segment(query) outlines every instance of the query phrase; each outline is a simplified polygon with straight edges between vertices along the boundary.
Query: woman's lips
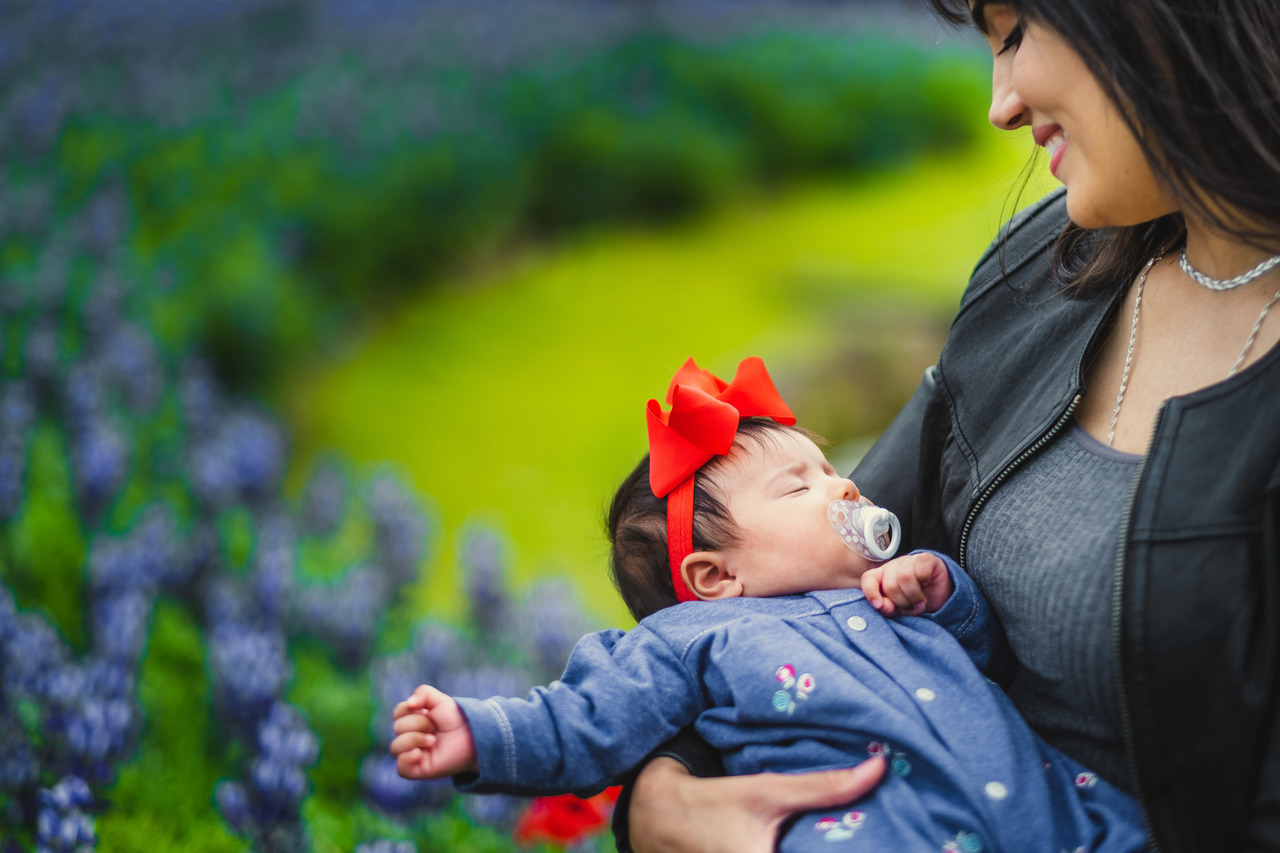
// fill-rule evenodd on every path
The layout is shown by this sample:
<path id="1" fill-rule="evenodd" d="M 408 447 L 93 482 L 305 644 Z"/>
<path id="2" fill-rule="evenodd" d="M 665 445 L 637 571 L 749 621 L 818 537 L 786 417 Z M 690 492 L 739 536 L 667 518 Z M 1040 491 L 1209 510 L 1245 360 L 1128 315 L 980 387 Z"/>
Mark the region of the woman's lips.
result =
<path id="1" fill-rule="evenodd" d="M 1033 134 L 1034 141 L 1037 145 L 1045 147 L 1050 156 L 1049 168 L 1056 178 L 1058 168 L 1070 135 L 1058 125 L 1047 125 L 1034 129 Z"/>
<path id="2" fill-rule="evenodd" d="M 1057 177 L 1058 168 L 1066 148 L 1069 137 L 1064 130 L 1062 133 L 1051 138 L 1047 141 L 1045 146 L 1050 155 L 1049 169 L 1054 176 Z"/>

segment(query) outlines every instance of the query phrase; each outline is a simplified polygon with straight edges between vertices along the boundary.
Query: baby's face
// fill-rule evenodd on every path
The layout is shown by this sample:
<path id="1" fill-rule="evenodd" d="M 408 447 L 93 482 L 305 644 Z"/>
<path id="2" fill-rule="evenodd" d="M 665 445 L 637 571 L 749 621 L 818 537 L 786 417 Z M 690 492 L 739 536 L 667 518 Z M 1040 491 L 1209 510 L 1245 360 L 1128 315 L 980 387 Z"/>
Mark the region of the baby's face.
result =
<path id="1" fill-rule="evenodd" d="M 755 440 L 737 444 L 715 476 L 721 494 L 727 496 L 726 506 L 741 534 L 738 543 L 723 550 L 728 569 L 737 576 L 746 597 L 764 597 L 807 592 L 814 590 L 859 587 L 862 574 L 874 564 L 845 545 L 829 523 L 827 512 L 832 500 L 859 498 L 858 488 L 848 479 L 840 476 L 812 441 L 796 431 L 767 432 Z"/>

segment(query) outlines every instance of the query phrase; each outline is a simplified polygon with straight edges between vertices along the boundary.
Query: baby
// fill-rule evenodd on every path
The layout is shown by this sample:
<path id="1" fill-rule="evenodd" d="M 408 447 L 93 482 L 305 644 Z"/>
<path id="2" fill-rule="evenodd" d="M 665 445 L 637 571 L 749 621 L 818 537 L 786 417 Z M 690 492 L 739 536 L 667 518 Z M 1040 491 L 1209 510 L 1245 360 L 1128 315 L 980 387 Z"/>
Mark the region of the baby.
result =
<path id="1" fill-rule="evenodd" d="M 870 797 L 841 809 L 803 813 L 784 831 L 780 850 L 813 850 L 815 842 L 843 844 L 849 850 L 1027 851 L 1144 850 L 1147 844 L 1136 802 L 1035 737 L 997 686 L 982 675 L 1003 640 L 973 582 L 947 557 L 926 551 L 886 560 L 897 544 L 897 521 L 862 498 L 853 482 L 839 476 L 777 395 L 760 359 L 747 359 L 729 385 L 687 362 L 671 383 L 668 411 L 649 403 L 650 454 L 624 482 L 610 509 L 614 580 L 640 624 L 628 633 L 611 629 L 578 642 L 561 680 L 522 699 L 450 697 L 425 684 L 394 710 L 396 737 L 391 746 L 402 775 L 413 780 L 448 776 L 468 791 L 525 794 L 592 793 L 613 782 L 687 724 L 719 751 L 730 774 L 845 768 L 869 755 L 884 755 L 893 770 Z"/>

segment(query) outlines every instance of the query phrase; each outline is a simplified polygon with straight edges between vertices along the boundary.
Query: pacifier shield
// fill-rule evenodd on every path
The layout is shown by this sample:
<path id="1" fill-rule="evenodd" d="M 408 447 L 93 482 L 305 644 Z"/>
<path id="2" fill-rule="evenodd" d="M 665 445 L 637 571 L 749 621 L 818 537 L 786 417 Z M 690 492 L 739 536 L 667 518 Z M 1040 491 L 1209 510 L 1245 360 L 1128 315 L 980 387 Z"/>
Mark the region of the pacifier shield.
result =
<path id="1" fill-rule="evenodd" d="M 868 560 L 882 562 L 892 557 L 899 547 L 901 539 L 900 522 L 892 512 L 882 507 L 875 506 L 865 499 L 860 498 L 856 501 L 842 500 L 831 501 L 828 508 L 828 519 L 834 531 L 847 546 Z"/>

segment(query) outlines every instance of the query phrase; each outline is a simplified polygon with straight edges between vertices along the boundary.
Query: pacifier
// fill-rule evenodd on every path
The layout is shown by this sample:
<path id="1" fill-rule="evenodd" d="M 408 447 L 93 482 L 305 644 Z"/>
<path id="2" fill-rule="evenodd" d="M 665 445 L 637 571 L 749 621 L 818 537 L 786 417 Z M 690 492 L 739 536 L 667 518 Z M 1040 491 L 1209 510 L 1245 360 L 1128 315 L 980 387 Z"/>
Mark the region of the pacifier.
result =
<path id="1" fill-rule="evenodd" d="M 901 529 L 899 520 L 891 511 L 873 504 L 864 498 L 853 501 L 841 499 L 830 502 L 827 515 L 831 526 L 847 546 L 868 560 L 881 563 L 893 556 L 901 543 Z"/>

